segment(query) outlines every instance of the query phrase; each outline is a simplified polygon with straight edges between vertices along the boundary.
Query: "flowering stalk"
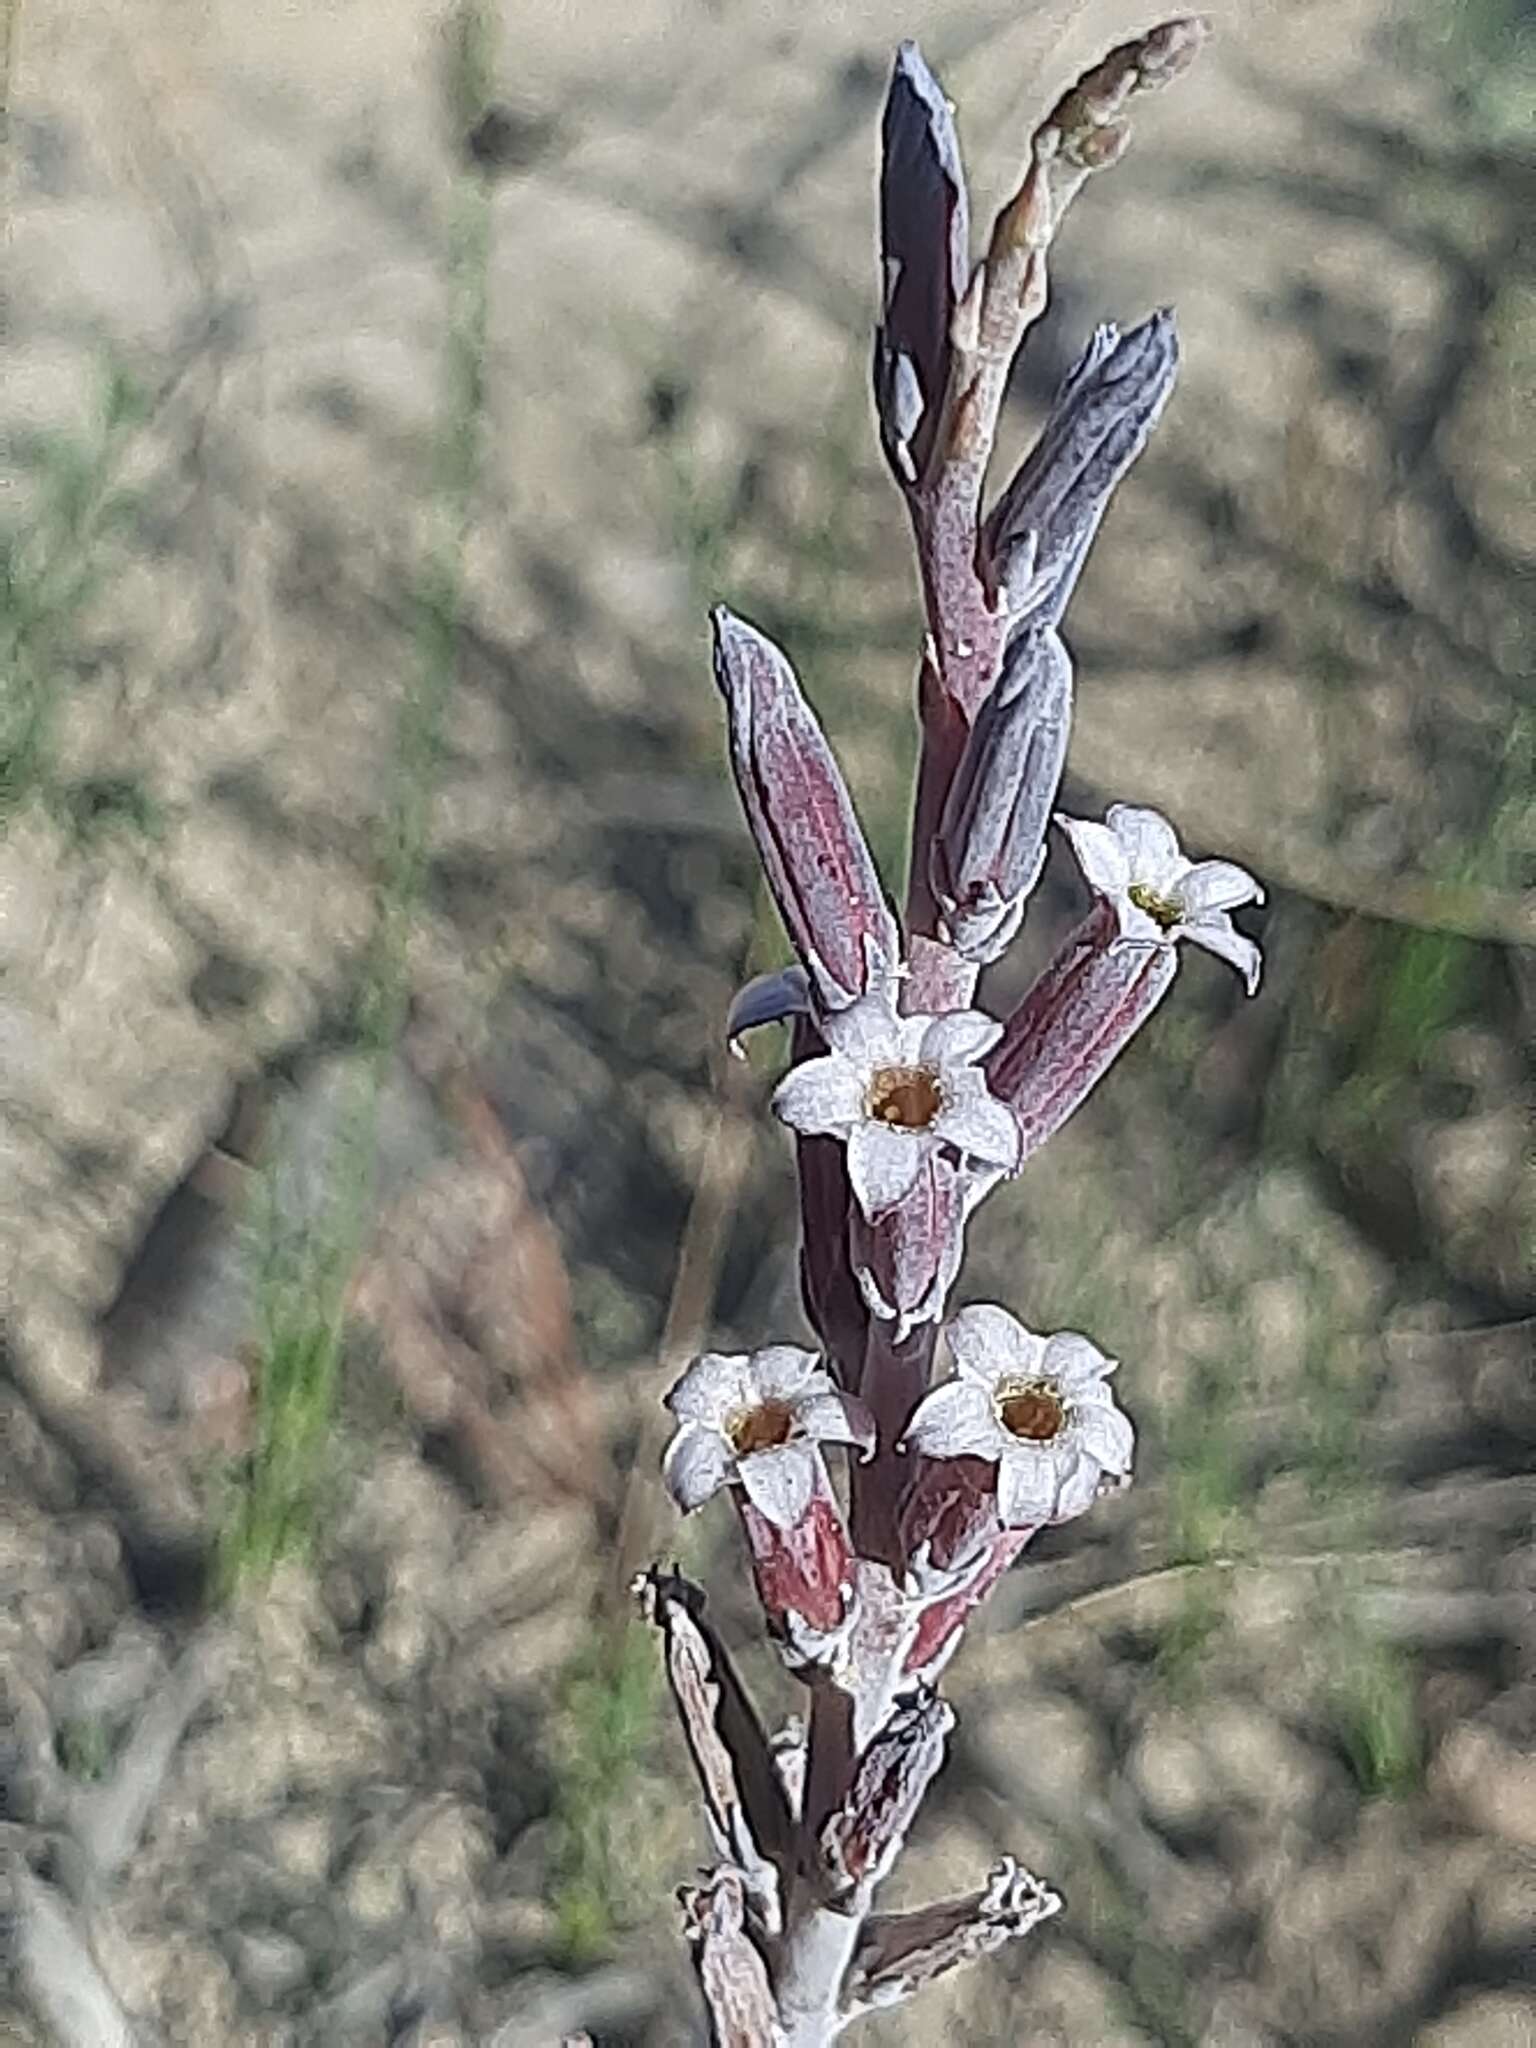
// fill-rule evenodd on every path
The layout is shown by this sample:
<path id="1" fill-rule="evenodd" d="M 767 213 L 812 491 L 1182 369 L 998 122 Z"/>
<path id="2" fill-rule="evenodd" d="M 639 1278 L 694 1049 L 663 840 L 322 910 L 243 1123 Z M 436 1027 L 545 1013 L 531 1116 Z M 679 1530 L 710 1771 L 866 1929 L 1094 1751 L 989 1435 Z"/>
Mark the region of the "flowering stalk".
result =
<path id="1" fill-rule="evenodd" d="M 1045 253 L 1082 180 L 1124 151 L 1128 100 L 1186 68 L 1205 31 L 1183 16 L 1119 47 L 1061 97 L 1031 138 L 1025 174 L 971 271 L 966 186 L 948 102 L 912 43 L 899 50 L 885 107 L 880 198 L 882 293 L 872 369 L 881 444 L 911 516 L 928 627 L 918 669 L 919 750 L 912 857 L 900 920 L 892 909 L 835 760 L 788 660 L 759 630 L 718 607 L 714 660 L 742 806 L 795 960 L 743 988 L 726 1019 L 729 1041 L 769 1022 L 790 1025 L 790 1062 L 771 1107 L 794 1137 L 801 1197 L 801 1295 L 819 1350 L 783 1343 L 696 1358 L 667 1398 L 678 1427 L 664 1458 L 665 1483 L 684 1514 L 728 1496 L 770 1637 L 810 1694 L 807 1722 L 767 1736 L 708 1623 L 700 1590 L 657 1569 L 641 1581 L 698 1775 L 717 1862 L 683 1907 L 715 2040 L 748 2048 L 822 2048 L 859 2015 L 904 2001 L 946 1970 L 1022 1935 L 1060 1909 L 1058 1897 L 1010 1862 L 964 1896 L 909 1913 L 879 1914 L 875 1901 L 943 1759 L 954 1716 L 936 1684 L 990 1590 L 1042 1529 L 1074 1519 L 1131 1482 L 1135 1431 L 1109 1389 L 1115 1363 L 1080 1333 L 1037 1334 L 996 1303 L 952 1307 L 970 1215 L 1060 1129 L 1171 989 L 1184 940 L 1217 954 L 1256 990 L 1260 953 L 1230 913 L 1263 897 L 1253 877 L 1227 861 L 1189 861 L 1157 812 L 1114 804 L 1103 821 L 1056 817 L 1093 900 L 1086 916 L 1008 1018 L 976 1007 L 977 977 L 1018 935 L 1044 862 L 1073 713 L 1073 663 L 1059 627 L 1107 503 L 1168 401 L 1179 359 L 1172 313 L 1096 331 L 1010 484 L 984 513 L 983 489 L 1011 360 L 1045 300 Z"/>

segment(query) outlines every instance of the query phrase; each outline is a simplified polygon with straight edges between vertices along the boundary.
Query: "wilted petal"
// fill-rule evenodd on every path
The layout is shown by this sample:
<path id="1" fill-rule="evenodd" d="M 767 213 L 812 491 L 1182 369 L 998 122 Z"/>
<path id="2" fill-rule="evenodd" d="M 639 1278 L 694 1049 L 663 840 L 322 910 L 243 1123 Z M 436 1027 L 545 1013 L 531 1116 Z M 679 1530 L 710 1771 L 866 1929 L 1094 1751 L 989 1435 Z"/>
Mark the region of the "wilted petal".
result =
<path id="1" fill-rule="evenodd" d="M 848 1172 L 853 1191 L 865 1216 L 872 1219 L 902 1199 L 914 1184 L 934 1143 L 928 1133 L 896 1129 L 874 1120 L 857 1122 L 848 1138 Z"/>
<path id="2" fill-rule="evenodd" d="M 863 1118 L 865 1086 L 857 1069 L 838 1054 L 808 1060 L 791 1070 L 778 1085 L 770 1103 L 775 1115 L 793 1128 L 807 1134 L 843 1134 Z"/>
<path id="3" fill-rule="evenodd" d="M 803 967 L 792 966 L 755 977 L 741 988 L 731 1002 L 726 1018 L 726 1039 L 732 1050 L 737 1049 L 737 1041 L 749 1030 L 809 1013 L 811 1003 L 808 975 Z"/>
<path id="4" fill-rule="evenodd" d="M 1021 1448 L 1006 1455 L 1000 1460 L 998 1480 L 998 1512 L 1005 1527 L 1016 1528 L 1038 1525 L 1051 1519 L 1057 1508 L 1062 1483 L 1060 1462 L 1047 1452 L 1035 1452 Z"/>
<path id="5" fill-rule="evenodd" d="M 929 1457 L 949 1459 L 967 1456 L 995 1460 L 1007 1441 L 995 1418 L 991 1398 L 985 1387 L 968 1380 L 957 1379 L 945 1382 L 929 1392 L 915 1410 L 904 1435 L 904 1443 Z"/>
<path id="6" fill-rule="evenodd" d="M 669 1493 L 683 1514 L 695 1512 L 735 1477 L 736 1460 L 726 1440 L 714 1431 L 691 1422 L 683 1424 L 669 1444 L 663 1458 L 663 1481 Z"/>
<path id="7" fill-rule="evenodd" d="M 1084 1402 L 1076 1408 L 1074 1420 L 1074 1434 L 1084 1452 L 1106 1470 L 1119 1475 L 1130 1472 L 1134 1451 L 1134 1428 L 1127 1416 L 1114 1405 Z"/>
<path id="8" fill-rule="evenodd" d="M 737 1475 L 750 1501 L 766 1519 L 783 1529 L 791 1528 L 803 1518 L 815 1493 L 820 1490 L 821 1458 L 813 1443 L 793 1442 L 782 1446 L 750 1454 L 737 1460 Z"/>

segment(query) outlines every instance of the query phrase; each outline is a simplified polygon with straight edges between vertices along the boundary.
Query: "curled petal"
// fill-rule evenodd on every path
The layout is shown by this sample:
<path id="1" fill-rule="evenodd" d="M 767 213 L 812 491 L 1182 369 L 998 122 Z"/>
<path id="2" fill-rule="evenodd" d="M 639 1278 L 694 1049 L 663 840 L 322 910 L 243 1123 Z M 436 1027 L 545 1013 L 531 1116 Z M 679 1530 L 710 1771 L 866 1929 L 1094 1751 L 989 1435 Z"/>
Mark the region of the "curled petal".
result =
<path id="1" fill-rule="evenodd" d="M 663 1483 L 683 1514 L 697 1511 L 735 1476 L 736 1461 L 725 1439 L 714 1431 L 686 1422 L 671 1439 L 663 1458 Z"/>
<path id="2" fill-rule="evenodd" d="M 755 977 L 741 988 L 731 1002 L 726 1018 L 726 1039 L 732 1050 L 741 1051 L 738 1042 L 748 1030 L 809 1013 L 811 1006 L 809 978 L 804 967 L 792 966 Z"/>
<path id="3" fill-rule="evenodd" d="M 1236 864 L 1222 859 L 1195 863 L 1180 879 L 1179 894 L 1187 916 L 1192 922 L 1203 912 L 1228 910 L 1252 902 L 1262 904 L 1266 898 L 1263 887 L 1249 872 Z"/>
<path id="4" fill-rule="evenodd" d="M 1262 973 L 1262 954 L 1257 944 L 1238 931 L 1224 916 L 1201 917 L 1178 927 L 1179 934 L 1232 965 L 1242 977 L 1249 997 L 1256 993 Z"/>

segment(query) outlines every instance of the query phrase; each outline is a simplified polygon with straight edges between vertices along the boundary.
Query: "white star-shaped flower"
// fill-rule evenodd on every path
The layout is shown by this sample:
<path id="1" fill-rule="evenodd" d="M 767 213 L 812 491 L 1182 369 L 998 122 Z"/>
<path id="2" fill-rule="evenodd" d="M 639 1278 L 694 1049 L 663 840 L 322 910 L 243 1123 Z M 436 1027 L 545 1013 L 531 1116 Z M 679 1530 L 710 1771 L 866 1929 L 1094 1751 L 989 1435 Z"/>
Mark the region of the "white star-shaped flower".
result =
<path id="1" fill-rule="evenodd" d="M 874 1422 L 862 1404 L 839 1390 L 815 1353 L 790 1345 L 773 1345 L 749 1354 L 706 1353 L 695 1359 L 665 1399 L 680 1425 L 664 1453 L 663 1479 L 681 1511 L 693 1512 L 729 1483 L 739 1483 L 759 1512 L 783 1529 L 797 1525 L 817 1491 L 821 1442 L 841 1442 L 872 1452 L 875 1440 Z"/>
<path id="2" fill-rule="evenodd" d="M 983 1304 L 963 1309 L 944 1327 L 958 1376 L 933 1389 L 916 1408 L 903 1441 L 932 1459 L 971 1457 L 997 1462 L 997 1513 L 1005 1526 L 1015 1528 L 1064 1521 L 1084 1512 L 1099 1494 L 1105 1475 L 1118 1479 L 1129 1475 L 1134 1447 L 1134 1426 L 1116 1405 L 1106 1379 L 1116 1364 L 1076 1332 L 1036 1336 L 999 1305 Z"/>
<path id="3" fill-rule="evenodd" d="M 1262 962 L 1259 947 L 1234 927 L 1228 912 L 1244 904 L 1264 902 L 1262 885 L 1241 866 L 1220 860 L 1191 863 L 1185 858 L 1171 824 L 1154 809 L 1118 804 L 1110 806 L 1103 823 L 1057 815 L 1090 887 L 1113 905 L 1119 919 L 1120 944 L 1172 948 L 1184 938 L 1223 958 L 1243 976 L 1248 995 L 1257 990 Z"/>
<path id="4" fill-rule="evenodd" d="M 804 1135 L 830 1135 L 846 1142 L 849 1179 L 862 1212 L 871 1220 L 897 1203 L 913 1187 L 926 1160 L 941 1146 L 950 1146 L 967 1162 L 1011 1172 L 1017 1165 L 1021 1137 L 1012 1111 L 991 1094 L 978 1062 L 1001 1037 L 1002 1026 L 982 1013 L 967 1009 L 939 1015 L 900 1016 L 888 990 L 879 990 L 826 1015 L 821 1027 L 831 1050 L 792 1069 L 776 1090 L 772 1105 L 779 1118 Z"/>

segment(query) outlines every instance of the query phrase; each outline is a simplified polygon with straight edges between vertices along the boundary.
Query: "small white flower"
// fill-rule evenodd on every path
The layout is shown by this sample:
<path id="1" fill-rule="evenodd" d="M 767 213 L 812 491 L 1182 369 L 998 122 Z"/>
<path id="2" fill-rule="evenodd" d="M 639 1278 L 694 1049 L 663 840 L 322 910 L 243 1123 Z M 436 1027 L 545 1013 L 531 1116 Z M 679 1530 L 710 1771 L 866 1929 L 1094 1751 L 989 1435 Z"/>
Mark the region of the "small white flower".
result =
<path id="1" fill-rule="evenodd" d="M 798 1524 L 818 1489 L 821 1442 L 842 1442 L 871 1452 L 875 1441 L 874 1423 L 862 1404 L 840 1391 L 815 1353 L 788 1345 L 774 1345 L 749 1354 L 706 1353 L 696 1358 L 665 1399 L 680 1425 L 665 1453 L 662 1477 L 681 1511 L 693 1512 L 729 1483 L 738 1482 L 761 1513 L 782 1528 Z"/>
<path id="2" fill-rule="evenodd" d="M 846 1142 L 849 1179 L 862 1212 L 871 1220 L 897 1203 L 913 1187 L 926 1160 L 942 1145 L 952 1146 L 965 1161 L 1012 1172 L 1017 1163 L 1021 1137 L 1013 1113 L 990 1092 L 978 1062 L 1000 1038 L 1002 1026 L 981 1012 L 964 1010 L 935 1015 L 900 1016 L 888 988 L 828 1013 L 821 1026 L 831 1051 L 794 1067 L 776 1089 L 772 1106 L 780 1119 L 802 1133 L 831 1135 Z"/>
<path id="3" fill-rule="evenodd" d="M 1057 815 L 1090 886 L 1113 905 L 1118 915 L 1121 944 L 1171 948 L 1185 938 L 1226 960 L 1243 976 L 1248 994 L 1256 992 L 1262 965 L 1259 947 L 1235 928 L 1228 913 L 1243 904 L 1264 902 L 1263 887 L 1244 869 L 1228 861 L 1188 862 L 1168 821 L 1154 809 L 1118 804 L 1109 807 L 1104 824 Z"/>
<path id="4" fill-rule="evenodd" d="M 962 1310 L 944 1327 L 958 1376 L 932 1390 L 916 1408 L 904 1442 L 931 1458 L 974 1457 L 998 1463 L 997 1512 L 1007 1528 L 1065 1521 L 1087 1510 L 1099 1493 L 1104 1475 L 1122 1478 L 1130 1473 L 1134 1443 L 1133 1424 L 1115 1404 L 1105 1378 L 1115 1367 L 1087 1338 L 1071 1332 L 1039 1337 L 1001 1307 L 984 1303 Z"/>

